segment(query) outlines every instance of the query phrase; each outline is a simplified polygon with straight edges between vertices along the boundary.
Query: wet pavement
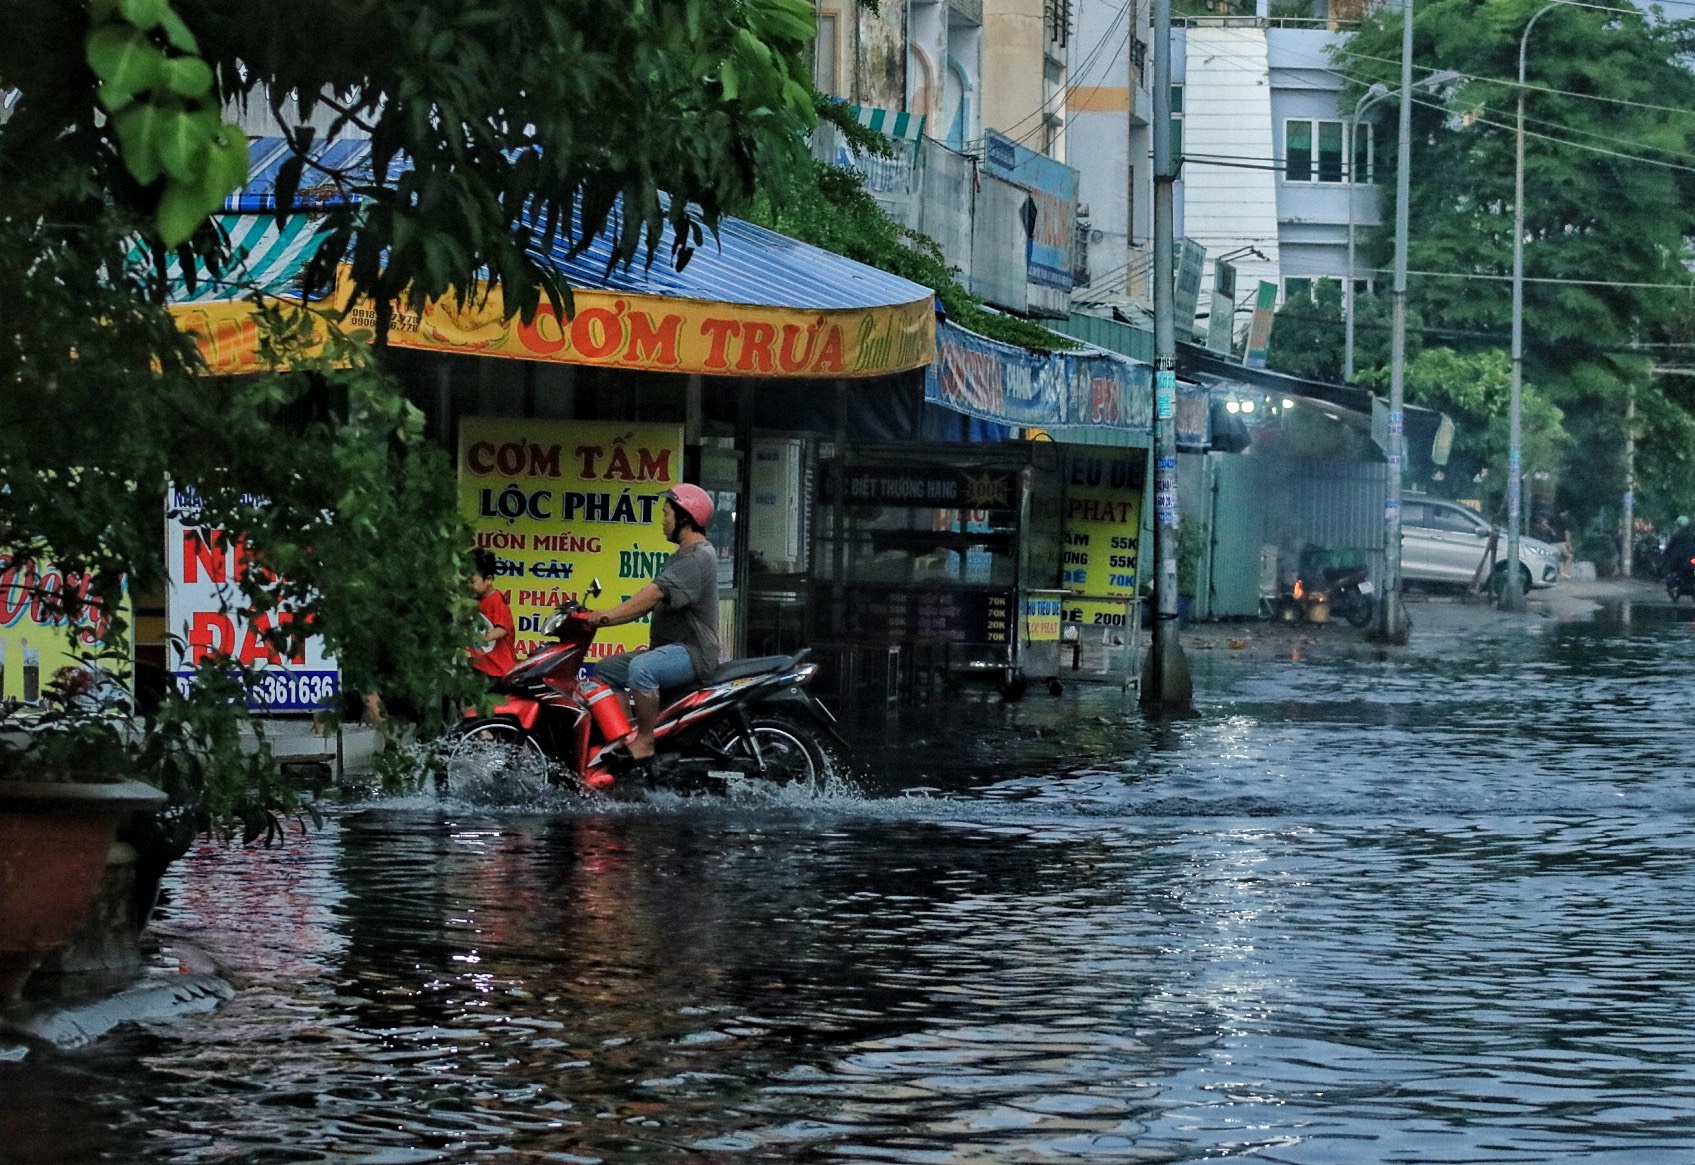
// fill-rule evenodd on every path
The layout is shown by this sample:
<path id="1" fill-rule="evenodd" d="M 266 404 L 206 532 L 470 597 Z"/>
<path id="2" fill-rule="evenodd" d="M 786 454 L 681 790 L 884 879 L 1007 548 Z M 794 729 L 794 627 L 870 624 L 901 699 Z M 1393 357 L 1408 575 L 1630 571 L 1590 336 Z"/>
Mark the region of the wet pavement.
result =
<path id="1" fill-rule="evenodd" d="M 1645 587 L 1594 615 L 1575 588 L 1517 618 L 1441 603 L 1414 604 L 1412 645 L 1383 653 L 1346 628 L 1220 627 L 1185 632 L 1201 716 L 1161 727 L 1145 725 L 1116 689 L 1075 687 L 1008 706 L 985 694 L 856 718 L 856 786 L 817 802 L 677 800 L 598 813 L 563 805 L 504 807 L 422 798 L 352 805 L 282 852 L 199 850 L 174 875 L 166 931 L 217 956 L 241 992 L 219 1012 L 117 1033 L 86 1050 L 0 1065 L 0 1157 L 9 1162 L 886 1162 L 1193 1161 L 1232 1156 L 1279 1162 L 1688 1162 L 1695 1114 L 1695 784 L 1682 754 L 1695 686 L 1695 610 L 1670 611 Z"/>

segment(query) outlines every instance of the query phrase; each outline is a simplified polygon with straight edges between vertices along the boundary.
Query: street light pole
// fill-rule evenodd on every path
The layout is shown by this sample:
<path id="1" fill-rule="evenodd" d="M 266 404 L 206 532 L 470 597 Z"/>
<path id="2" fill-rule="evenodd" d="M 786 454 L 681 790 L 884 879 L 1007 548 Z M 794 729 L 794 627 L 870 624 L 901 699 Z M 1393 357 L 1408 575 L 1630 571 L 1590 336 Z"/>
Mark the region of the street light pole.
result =
<path id="1" fill-rule="evenodd" d="M 1413 0 L 1403 0 L 1401 91 L 1398 130 L 1396 221 L 1395 229 L 1390 404 L 1388 422 L 1388 478 L 1385 511 L 1385 578 L 1376 636 L 1385 643 L 1405 643 L 1408 635 L 1402 598 L 1401 544 L 1404 461 L 1404 408 L 1406 299 L 1410 181 L 1413 26 Z"/>
<path id="2" fill-rule="evenodd" d="M 1521 36 L 1519 56 L 1515 153 L 1515 198 L 1514 205 L 1509 450 L 1507 473 L 1508 536 L 1505 574 L 1498 604 L 1502 610 L 1524 611 L 1525 603 L 1519 566 L 1522 522 L 1522 376 L 1525 106 L 1526 59 L 1528 38 L 1535 23 L 1544 14 L 1564 4 L 1557 0 L 1538 10 L 1527 23 Z"/>
<path id="3" fill-rule="evenodd" d="M 1344 293 L 1345 333 L 1344 364 L 1344 382 L 1352 383 L 1354 371 L 1355 299 L 1355 194 L 1358 176 L 1354 162 L 1358 157 L 1357 136 L 1359 123 L 1366 109 L 1378 100 L 1391 94 L 1392 90 L 1381 82 L 1376 82 L 1357 100 L 1350 127 L 1350 148 L 1348 205 L 1347 258 L 1347 278 Z M 1429 92 L 1444 84 L 1461 78 L 1462 74 L 1453 70 L 1439 70 L 1421 79 L 1415 87 Z"/>
<path id="4" fill-rule="evenodd" d="M 1346 277 L 1344 291 L 1345 336 L 1344 357 L 1344 383 L 1352 383 L 1354 375 L 1355 297 L 1355 200 L 1359 177 L 1356 164 L 1359 156 L 1357 140 L 1359 123 L 1366 107 L 1390 93 L 1387 86 L 1377 81 L 1357 100 L 1350 127 L 1349 146 L 1350 150 L 1349 173 Z"/>

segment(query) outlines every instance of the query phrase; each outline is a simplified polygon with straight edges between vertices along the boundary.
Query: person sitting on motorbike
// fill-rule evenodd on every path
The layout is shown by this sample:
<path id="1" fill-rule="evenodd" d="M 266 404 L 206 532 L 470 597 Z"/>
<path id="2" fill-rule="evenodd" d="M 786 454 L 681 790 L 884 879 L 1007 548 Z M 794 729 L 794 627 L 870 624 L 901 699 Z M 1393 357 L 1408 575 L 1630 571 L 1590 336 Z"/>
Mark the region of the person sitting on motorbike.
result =
<path id="1" fill-rule="evenodd" d="M 1690 569 L 1690 560 L 1695 557 L 1695 526 L 1691 526 L 1690 517 L 1680 515 L 1676 520 L 1675 528 L 1668 541 L 1663 554 L 1663 560 L 1668 570 L 1686 571 Z"/>
<path id="2" fill-rule="evenodd" d="M 654 729 L 658 714 L 661 688 L 684 686 L 702 680 L 718 667 L 720 651 L 718 635 L 717 553 L 705 535 L 715 510 L 710 496 L 696 485 L 680 484 L 666 493 L 661 518 L 665 538 L 678 546 L 651 583 L 644 584 L 634 595 L 607 611 L 585 612 L 583 617 L 597 628 L 629 623 L 651 612 L 650 649 L 613 655 L 596 664 L 595 676 L 631 695 L 637 730 L 628 750 L 637 763 L 649 762 L 655 751 Z"/>
<path id="3" fill-rule="evenodd" d="M 484 625 L 485 645 L 481 650 L 471 649 L 471 665 L 477 670 L 495 678 L 502 676 L 516 665 L 514 620 L 506 596 L 494 586 L 499 562 L 491 550 L 481 549 L 474 552 L 471 589 Z"/>

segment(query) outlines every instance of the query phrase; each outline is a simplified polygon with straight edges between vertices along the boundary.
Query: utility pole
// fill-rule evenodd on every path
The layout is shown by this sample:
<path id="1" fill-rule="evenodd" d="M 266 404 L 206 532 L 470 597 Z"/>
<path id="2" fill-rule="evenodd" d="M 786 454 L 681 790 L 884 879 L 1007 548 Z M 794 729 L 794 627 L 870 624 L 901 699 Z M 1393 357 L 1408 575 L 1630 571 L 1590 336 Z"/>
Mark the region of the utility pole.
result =
<path id="1" fill-rule="evenodd" d="M 1625 490 L 1623 498 L 1620 563 L 1619 570 L 1622 577 L 1628 578 L 1632 577 L 1633 552 L 1635 539 L 1634 524 L 1634 478 L 1636 395 L 1635 383 L 1628 385 L 1626 418 L 1625 469 Z"/>
<path id="2" fill-rule="evenodd" d="M 1529 34 L 1540 16 L 1562 5 L 1563 0 L 1556 0 L 1535 12 L 1527 22 L 1520 39 L 1515 144 L 1515 194 L 1514 209 L 1509 446 L 1507 489 L 1508 526 L 1507 567 L 1498 603 L 1502 610 L 1524 611 L 1525 602 L 1520 575 L 1520 549 L 1523 523 L 1522 510 L 1522 407 L 1524 240 L 1525 111 L 1526 58 Z"/>
<path id="3" fill-rule="evenodd" d="M 1176 172 L 1171 146 L 1171 63 L 1170 0 L 1154 0 L 1152 37 L 1154 57 L 1153 132 L 1153 260 L 1155 332 L 1155 403 L 1153 424 L 1155 465 L 1155 614 L 1150 652 L 1141 678 L 1140 703 L 1144 711 L 1158 715 L 1189 715 L 1192 711 L 1192 677 L 1177 636 L 1177 547 L 1179 528 L 1175 418 L 1176 374 L 1174 299 L 1174 188 Z"/>
<path id="4" fill-rule="evenodd" d="M 1404 401 L 1408 232 L 1410 177 L 1412 90 L 1413 0 L 1403 0 L 1403 23 L 1398 148 L 1391 363 L 1391 391 L 1388 424 L 1388 477 L 1385 510 L 1385 578 L 1375 637 L 1381 642 L 1398 644 L 1407 642 L 1408 632 L 1402 600 L 1401 540 L 1404 463 Z"/>

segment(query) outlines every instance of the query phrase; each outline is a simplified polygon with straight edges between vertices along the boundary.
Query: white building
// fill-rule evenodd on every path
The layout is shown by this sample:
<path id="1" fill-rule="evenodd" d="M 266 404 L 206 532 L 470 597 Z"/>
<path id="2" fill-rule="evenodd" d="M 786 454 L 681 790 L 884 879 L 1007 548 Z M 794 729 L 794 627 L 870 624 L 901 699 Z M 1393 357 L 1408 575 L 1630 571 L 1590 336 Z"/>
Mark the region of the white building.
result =
<path id="1" fill-rule="evenodd" d="M 1280 302 L 1290 294 L 1308 294 L 1314 279 L 1345 277 L 1350 216 L 1359 233 L 1380 221 L 1374 166 L 1381 129 L 1368 116 L 1354 132 L 1350 109 L 1340 109 L 1343 76 L 1331 54 L 1348 36 L 1339 20 L 1225 16 L 1174 20 L 1172 54 L 1174 151 L 1183 159 L 1176 189 L 1176 234 L 1207 249 L 1196 334 L 1205 337 L 1215 260 L 1227 257 L 1236 269 L 1236 334 L 1244 329 L 1259 280 L 1276 284 Z M 1140 22 L 1127 29 L 1113 0 L 1080 0 L 1072 64 L 1074 78 L 1069 163 L 1081 172 L 1082 201 L 1090 207 L 1090 286 L 1079 298 L 1111 302 L 1117 294 L 1146 305 L 1150 297 L 1152 175 L 1150 130 L 1152 58 L 1148 0 L 1134 0 L 1122 9 Z M 1356 288 L 1369 287 L 1371 274 L 1356 274 Z M 1382 102 L 1374 112 L 1393 110 L 1392 102 Z M 1178 320 L 1179 338 L 1187 338 L 1184 320 Z"/>

